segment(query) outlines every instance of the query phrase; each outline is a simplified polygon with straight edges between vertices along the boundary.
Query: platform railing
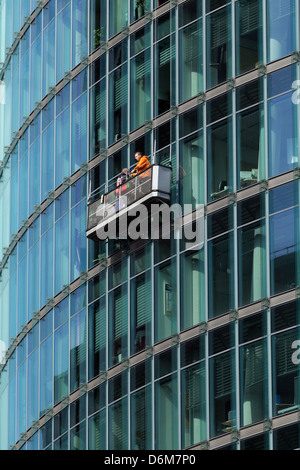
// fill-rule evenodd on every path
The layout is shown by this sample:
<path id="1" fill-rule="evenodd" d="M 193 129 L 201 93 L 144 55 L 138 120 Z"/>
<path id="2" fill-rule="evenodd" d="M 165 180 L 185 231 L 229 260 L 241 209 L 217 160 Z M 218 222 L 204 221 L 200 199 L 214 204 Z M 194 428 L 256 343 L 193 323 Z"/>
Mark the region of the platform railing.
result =
<path id="1" fill-rule="evenodd" d="M 93 196 L 89 199 L 88 208 L 87 232 L 95 227 L 103 220 L 107 220 L 130 207 L 135 203 L 142 200 L 146 203 L 154 197 L 162 196 L 162 199 L 169 200 L 170 198 L 171 168 L 163 165 L 154 164 L 140 173 L 133 177 L 129 177 L 126 181 L 108 192 L 100 194 L 100 192 L 96 193 L 98 197 Z"/>

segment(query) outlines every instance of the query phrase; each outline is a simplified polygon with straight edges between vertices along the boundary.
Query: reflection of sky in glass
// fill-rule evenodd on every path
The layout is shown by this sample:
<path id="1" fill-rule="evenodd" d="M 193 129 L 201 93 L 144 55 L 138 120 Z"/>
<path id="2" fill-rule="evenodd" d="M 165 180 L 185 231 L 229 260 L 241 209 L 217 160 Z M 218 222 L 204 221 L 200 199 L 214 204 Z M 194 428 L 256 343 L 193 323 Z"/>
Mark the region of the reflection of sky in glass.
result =
<path id="1" fill-rule="evenodd" d="M 274 189 L 270 192 L 270 212 L 271 214 L 294 206 L 298 204 L 298 185 L 299 185 L 298 181 L 294 181 L 294 182 L 284 185 L 278 187 Z"/>
<path id="2" fill-rule="evenodd" d="M 291 84 L 296 77 L 296 69 L 295 65 L 290 67 L 286 67 L 270 74 L 267 78 L 268 98 L 274 97 L 279 95 L 291 89 Z"/>
<path id="3" fill-rule="evenodd" d="M 293 209 L 282 213 L 275 216 L 271 219 L 271 257 L 275 258 L 294 251 L 295 249 L 295 234 L 294 213 Z"/>
<path id="4" fill-rule="evenodd" d="M 292 93 L 288 93 L 284 95 L 274 98 L 269 101 L 268 120 L 269 118 L 269 163 L 270 175 L 272 176 L 291 170 L 298 162 L 297 137 L 295 106 L 292 101 Z"/>
<path id="5" fill-rule="evenodd" d="M 268 61 L 272 61 L 289 54 L 292 50 L 294 41 L 294 17 L 292 14 L 295 10 L 295 0 L 285 0 L 284 2 L 280 2 L 280 0 L 269 0 L 268 5 L 268 18 L 269 40 Z"/>

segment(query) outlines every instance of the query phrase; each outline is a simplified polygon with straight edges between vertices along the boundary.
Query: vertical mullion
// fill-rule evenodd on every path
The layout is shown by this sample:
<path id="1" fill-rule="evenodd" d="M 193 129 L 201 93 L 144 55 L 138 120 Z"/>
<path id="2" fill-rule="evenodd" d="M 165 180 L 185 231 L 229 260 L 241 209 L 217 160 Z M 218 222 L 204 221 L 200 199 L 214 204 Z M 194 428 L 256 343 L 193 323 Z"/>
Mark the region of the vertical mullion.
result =
<path id="1" fill-rule="evenodd" d="M 174 60 L 175 62 L 175 80 L 171 74 L 171 83 L 175 83 L 175 89 L 171 95 L 171 101 L 175 95 L 175 106 L 178 106 L 179 102 L 179 81 L 178 79 L 180 71 L 179 56 L 179 9 L 177 4 L 170 13 L 170 35 L 170 54 L 171 68 Z M 174 229 L 173 237 L 176 248 L 176 273 L 177 277 L 176 281 L 177 285 L 177 332 L 180 333 L 181 329 L 181 300 L 180 277 L 180 271 L 181 267 L 180 262 L 180 245 L 182 234 L 182 229 L 178 239 Z M 176 366 L 177 373 L 177 424 L 178 428 L 177 435 L 177 444 L 179 450 L 182 446 L 181 403 L 181 382 L 180 359 L 180 344 L 176 345 L 177 367 Z M 173 142 L 175 138 L 176 160 L 176 180 L 179 181 L 179 170 L 180 166 L 179 149 L 179 118 L 177 112 L 174 118 L 176 124 L 175 129 L 176 135 L 173 137 L 172 132 L 173 128 L 172 117 L 170 122 L 171 128 L 171 140 L 170 157 L 172 162 L 172 152 Z M 173 49 L 172 45 L 175 35 L 175 59 L 173 59 Z M 174 12 L 175 31 L 173 34 L 172 27 L 173 21 L 172 16 Z M 176 199 L 178 202 L 178 185 L 176 191 L 177 194 Z M 171 110 L 172 108 L 172 101 L 171 103 Z"/>
<path id="2" fill-rule="evenodd" d="M 265 191 L 262 195 L 265 199 L 265 239 L 266 259 L 265 257 L 266 265 L 266 296 L 268 300 L 271 294 L 270 275 L 270 230 L 269 207 L 269 192 Z M 272 354 L 271 321 L 271 313 L 268 307 L 267 314 L 267 362 L 268 366 L 267 370 L 268 382 L 268 417 L 272 417 Z M 262 79 L 263 81 L 264 116 L 265 140 L 264 138 L 265 146 L 264 152 L 265 156 L 264 168 L 265 174 L 265 179 L 268 180 L 269 176 L 269 166 L 268 164 L 269 160 L 268 137 L 268 115 L 267 82 L 267 77 L 265 74 Z M 263 0 L 262 16 L 263 32 L 263 63 L 267 64 L 267 48 L 268 50 L 267 41 L 268 32 L 267 13 L 267 0 Z M 273 433 L 269 432 L 269 446 L 270 450 L 273 449 Z"/>
<path id="3" fill-rule="evenodd" d="M 154 252 L 154 241 L 152 240 L 150 248 L 151 248 L 150 256 L 152 257 L 151 268 L 152 296 L 152 305 L 151 334 L 151 345 L 154 345 L 155 339 L 155 321 L 156 323 L 155 314 L 155 269 L 154 265 L 155 261 Z M 151 384 L 152 416 L 151 415 L 152 422 L 152 449 L 155 450 L 155 424 L 156 420 L 155 413 L 155 397 L 154 364 L 154 360 L 152 352 L 152 348 L 150 348 L 151 366 Z"/>
<path id="4" fill-rule="evenodd" d="M 128 281 L 126 282 L 127 286 L 127 344 L 127 356 L 130 357 L 131 353 L 130 347 L 131 345 L 131 331 L 130 316 L 131 318 L 130 311 L 131 294 L 130 271 L 130 255 L 126 255 L 127 261 L 127 277 Z M 127 409 L 128 414 L 127 435 L 127 443 L 128 451 L 131 447 L 130 437 L 131 433 L 131 413 L 130 390 L 130 369 L 128 366 L 127 371 Z"/>
<path id="5" fill-rule="evenodd" d="M 105 347 L 106 355 L 106 361 L 105 370 L 108 370 L 109 358 L 109 350 L 108 346 L 109 340 L 109 309 L 108 278 L 108 270 L 106 267 L 105 270 L 106 280 L 105 278 L 106 286 L 106 290 L 105 294 L 106 302 L 106 326 L 105 324 L 106 332 L 106 349 Z M 106 394 L 106 401 L 105 405 L 106 413 L 106 449 L 110 448 L 109 447 L 108 445 L 109 439 L 109 430 L 108 421 L 109 423 L 108 414 L 108 382 L 109 381 L 105 380 Z"/>
<path id="6" fill-rule="evenodd" d="M 110 85 L 109 63 L 109 50 L 106 46 L 105 48 L 106 52 L 105 51 L 106 57 L 106 72 L 105 76 L 106 86 L 106 98 L 105 96 L 106 102 L 106 127 L 105 131 L 106 133 L 105 140 L 106 140 L 105 144 L 105 148 L 109 147 L 108 146 L 110 127 L 109 122 L 109 105 L 110 99 L 109 101 Z M 103 0 L 106 1 L 106 23 L 107 27 L 106 32 L 106 40 L 107 40 L 109 32 L 109 0 Z M 106 175 L 105 192 L 109 191 L 108 190 L 108 177 L 106 173 Z"/>
<path id="7" fill-rule="evenodd" d="M 236 73 L 236 64 L 235 49 L 236 51 L 235 44 L 236 35 L 235 18 L 235 10 L 236 0 L 232 0 L 230 5 L 227 6 L 228 10 L 231 5 L 231 31 L 229 34 L 232 36 L 230 37 L 231 43 L 231 56 L 232 54 L 231 70 L 230 77 L 235 77 Z"/>

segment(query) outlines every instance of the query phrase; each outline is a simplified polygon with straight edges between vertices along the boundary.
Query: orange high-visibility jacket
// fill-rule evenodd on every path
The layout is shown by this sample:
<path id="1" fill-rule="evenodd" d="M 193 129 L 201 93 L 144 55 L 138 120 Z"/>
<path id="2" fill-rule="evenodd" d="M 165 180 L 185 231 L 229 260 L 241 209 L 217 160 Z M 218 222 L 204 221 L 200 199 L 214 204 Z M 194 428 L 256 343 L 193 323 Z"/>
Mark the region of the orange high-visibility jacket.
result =
<path id="1" fill-rule="evenodd" d="M 133 176 L 135 176 L 150 167 L 151 165 L 149 161 L 147 156 L 142 156 L 142 158 L 140 159 L 135 167 L 132 172 Z M 144 176 L 143 174 L 142 176 Z M 145 175 L 146 177 L 146 174 Z"/>

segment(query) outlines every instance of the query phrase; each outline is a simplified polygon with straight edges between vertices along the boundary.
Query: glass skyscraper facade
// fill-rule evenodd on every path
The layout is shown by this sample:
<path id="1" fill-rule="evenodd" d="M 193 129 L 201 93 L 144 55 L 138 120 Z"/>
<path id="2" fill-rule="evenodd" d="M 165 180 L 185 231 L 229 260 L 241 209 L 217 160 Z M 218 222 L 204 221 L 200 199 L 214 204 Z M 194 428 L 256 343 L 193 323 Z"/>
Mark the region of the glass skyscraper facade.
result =
<path id="1" fill-rule="evenodd" d="M 157 450 L 201 449 L 299 449 L 300 275 L 299 226 L 300 180 L 299 150 L 300 136 L 300 5 L 298 0 L 0 0 L 0 433 L 0 449 Z M 86 235 L 90 197 L 99 197 L 110 189 L 123 168 L 133 166 L 137 150 L 159 164 L 172 166 L 171 203 L 181 205 L 183 227 L 196 225 L 198 208 L 203 207 L 204 236 L 192 249 L 186 238 L 91 240 Z"/>

